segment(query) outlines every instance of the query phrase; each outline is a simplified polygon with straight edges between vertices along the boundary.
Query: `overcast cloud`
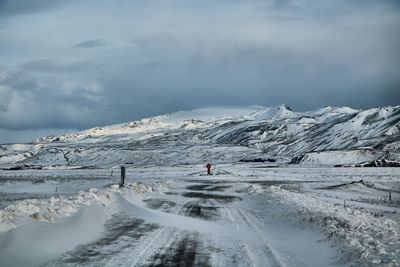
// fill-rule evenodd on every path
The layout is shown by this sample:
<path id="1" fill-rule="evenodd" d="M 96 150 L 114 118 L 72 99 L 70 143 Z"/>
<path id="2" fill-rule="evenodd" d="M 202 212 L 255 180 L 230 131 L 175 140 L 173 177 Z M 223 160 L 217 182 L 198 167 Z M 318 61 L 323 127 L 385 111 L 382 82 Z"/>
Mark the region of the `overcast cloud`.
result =
<path id="1" fill-rule="evenodd" d="M 284 103 L 299 111 L 314 109 L 326 105 L 360 108 L 400 104 L 400 8 L 398 1 L 348 0 L 297 0 L 266 1 L 212 0 L 135 1 L 121 0 L 48 1 L 0 0 L 0 142 L 26 141 L 36 137 L 34 133 L 55 133 L 134 120 L 163 113 L 206 106 L 243 105 L 275 105 Z"/>

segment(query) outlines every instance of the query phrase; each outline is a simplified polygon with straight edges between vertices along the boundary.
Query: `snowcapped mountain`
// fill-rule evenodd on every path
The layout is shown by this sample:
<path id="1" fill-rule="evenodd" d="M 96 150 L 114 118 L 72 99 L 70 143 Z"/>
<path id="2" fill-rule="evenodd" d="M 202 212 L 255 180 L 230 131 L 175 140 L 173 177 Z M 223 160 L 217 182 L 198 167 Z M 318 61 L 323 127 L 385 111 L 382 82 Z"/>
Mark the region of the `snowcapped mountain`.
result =
<path id="1" fill-rule="evenodd" d="M 245 108 L 212 108 L 178 112 L 107 127 L 98 127 L 77 133 L 55 137 L 46 137 L 36 140 L 30 144 L 0 145 L 0 167 L 5 168 L 51 168 L 110 167 L 122 164 L 131 164 L 137 166 L 153 165 L 202 164 L 206 162 L 223 163 L 265 159 L 285 163 L 318 164 L 354 164 L 375 160 L 400 160 L 400 106 L 375 108 L 367 110 L 356 110 L 345 107 L 328 107 L 308 112 L 295 112 L 286 106 L 282 105 L 275 107 L 267 107 L 253 106 Z"/>

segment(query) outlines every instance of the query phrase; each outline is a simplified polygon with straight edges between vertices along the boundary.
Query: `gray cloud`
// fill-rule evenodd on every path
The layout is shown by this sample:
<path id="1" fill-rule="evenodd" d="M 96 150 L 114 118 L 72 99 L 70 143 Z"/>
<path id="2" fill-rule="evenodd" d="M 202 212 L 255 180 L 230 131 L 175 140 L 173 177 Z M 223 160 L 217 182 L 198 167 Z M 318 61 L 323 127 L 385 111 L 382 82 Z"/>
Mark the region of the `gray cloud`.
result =
<path id="1" fill-rule="evenodd" d="M 274 0 L 272 4 L 273 7 L 277 9 L 285 9 L 291 7 L 292 7 L 292 2 L 289 0 Z"/>
<path id="2" fill-rule="evenodd" d="M 21 130 L 45 128 L 81 128 L 90 125 L 94 125 L 91 120 L 95 117 L 100 120 L 107 118 L 107 99 L 104 98 L 103 88 L 97 83 L 89 80 L 83 81 L 77 81 L 53 79 L 42 79 L 38 81 L 24 71 L 12 72 L 1 70 L 0 81 L 0 124 L 3 129 Z M 22 78 L 25 82 L 19 83 L 12 82 Z M 102 113 L 98 112 L 102 108 Z"/>
<path id="3" fill-rule="evenodd" d="M 36 72 L 51 72 L 49 73 L 56 72 L 75 72 L 80 70 L 84 67 L 86 63 L 84 62 L 58 62 L 53 60 L 47 59 L 39 59 L 41 60 L 36 60 L 30 61 L 22 65 L 21 68 L 27 71 Z"/>
<path id="4" fill-rule="evenodd" d="M 99 47 L 107 45 L 107 41 L 106 43 L 103 39 L 91 39 L 93 40 L 88 40 L 74 45 L 75 48 L 92 48 Z"/>
<path id="5" fill-rule="evenodd" d="M 36 0 L 32 1 L 18 0 L 0 0 L 0 15 L 10 16 L 14 15 L 25 14 L 35 13 L 43 10 L 47 10 L 61 5 L 67 1 L 59 0 Z"/>
<path id="6" fill-rule="evenodd" d="M 35 19 L 20 20 L 9 16 L 4 18 L 0 31 L 3 70 L 0 74 L 0 128 L 10 129 L 51 128 L 80 128 L 122 122 L 162 113 L 205 106 L 236 105 L 274 105 L 284 103 L 296 110 L 314 109 L 324 105 L 349 106 L 360 108 L 400 104 L 400 78 L 400 8 L 396 1 L 322 0 L 317 2 L 309 0 L 293 1 L 288 0 L 252 1 L 154 1 L 96 1 L 86 0 L 55 7 L 34 15 Z M 25 14 L 37 13 L 38 7 L 26 9 Z"/>

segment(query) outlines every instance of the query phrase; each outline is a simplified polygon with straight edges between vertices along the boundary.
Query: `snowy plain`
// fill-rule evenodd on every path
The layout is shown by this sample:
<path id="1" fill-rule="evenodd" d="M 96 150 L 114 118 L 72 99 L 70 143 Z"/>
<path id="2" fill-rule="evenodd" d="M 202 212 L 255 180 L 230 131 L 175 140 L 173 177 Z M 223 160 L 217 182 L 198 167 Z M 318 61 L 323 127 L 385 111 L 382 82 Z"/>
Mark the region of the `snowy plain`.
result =
<path id="1" fill-rule="evenodd" d="M 368 160 L 399 159 L 399 135 L 400 107 L 388 107 L 364 111 L 345 108 L 325 108 L 312 112 L 296 113 L 284 106 L 269 108 L 252 107 L 241 109 L 206 109 L 165 115 L 125 124 L 96 128 L 70 135 L 42 138 L 30 144 L 0 145 L 0 266 L 300 266 L 400 266 L 400 168 L 334 168 L 333 164 L 360 163 Z M 125 187 L 118 187 L 120 165 L 127 166 L 127 178 Z M 205 165 L 210 160 L 213 164 L 213 175 L 206 175 Z"/>
<path id="2" fill-rule="evenodd" d="M 2 174 L 3 183 L 0 188 L 3 195 L 16 191 L 10 180 L 15 184 L 22 183 L 17 192 L 27 194 L 29 198 L 15 200 L 1 211 L 0 258 L 3 266 L 114 266 L 118 264 L 125 266 L 172 266 L 178 262 L 200 266 L 207 264 L 212 266 L 335 266 L 397 266 L 400 261 L 400 242 L 399 211 L 400 193 L 399 168 L 371 169 L 341 168 L 263 168 L 257 164 L 243 163 L 232 165 L 217 165 L 212 176 L 206 175 L 202 165 L 166 167 L 128 168 L 127 186 L 120 188 L 116 185 L 119 180 L 118 176 L 110 176 L 110 170 L 70 170 L 61 172 L 66 177 L 51 179 L 51 172 L 27 171 L 15 179 L 10 171 Z M 28 184 L 27 179 L 37 180 L 45 179 L 42 183 Z M 42 193 L 41 198 L 30 198 L 29 193 Z M 94 187 L 88 188 L 84 177 L 93 177 L 89 180 Z M 388 191 L 392 191 L 392 201 L 388 200 Z"/>

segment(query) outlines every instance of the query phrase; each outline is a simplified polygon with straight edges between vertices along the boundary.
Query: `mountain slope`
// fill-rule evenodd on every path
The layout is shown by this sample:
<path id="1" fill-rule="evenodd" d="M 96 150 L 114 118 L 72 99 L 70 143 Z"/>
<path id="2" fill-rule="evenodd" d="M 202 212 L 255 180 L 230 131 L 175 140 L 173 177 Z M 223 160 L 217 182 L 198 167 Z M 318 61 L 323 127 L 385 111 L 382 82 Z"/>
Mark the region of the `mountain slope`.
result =
<path id="1" fill-rule="evenodd" d="M 226 108 L 201 109 L 192 111 L 184 111 L 107 127 L 99 127 L 68 135 L 41 138 L 29 144 L 0 145 L 0 165 L 4 168 L 19 168 L 24 165 L 29 168 L 70 168 L 83 166 L 108 167 L 123 164 L 130 164 L 139 166 L 148 165 L 202 164 L 208 161 L 219 163 L 237 162 L 242 159 L 249 160 L 257 158 L 273 158 L 281 162 L 292 162 L 306 164 L 350 164 L 379 159 L 400 160 L 400 106 L 376 108 L 365 110 L 356 110 L 344 107 L 339 108 L 327 107 L 313 111 L 300 113 L 291 111 L 287 106 L 282 106 L 267 108 L 256 106 L 238 109 Z"/>

